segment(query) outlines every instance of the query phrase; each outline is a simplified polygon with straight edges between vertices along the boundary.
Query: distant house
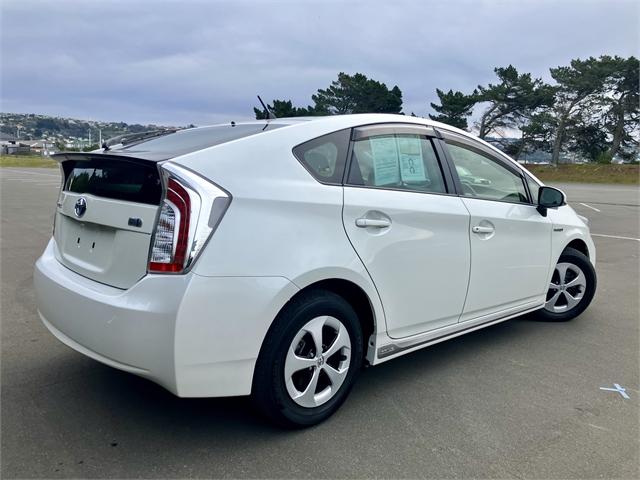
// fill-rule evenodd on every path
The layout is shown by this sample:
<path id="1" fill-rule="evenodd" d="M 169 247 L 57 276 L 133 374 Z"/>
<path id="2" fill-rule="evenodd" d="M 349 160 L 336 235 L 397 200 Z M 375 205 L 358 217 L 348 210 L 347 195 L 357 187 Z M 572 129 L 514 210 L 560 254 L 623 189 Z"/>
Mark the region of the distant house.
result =
<path id="1" fill-rule="evenodd" d="M 43 139 L 41 140 L 30 140 L 22 141 L 21 143 L 30 147 L 31 152 L 40 153 L 44 155 L 48 155 L 54 148 L 54 143 Z"/>
<path id="2" fill-rule="evenodd" d="M 4 155 L 15 154 L 26 154 L 30 153 L 31 149 L 30 145 L 26 143 L 28 141 L 20 141 L 14 136 L 10 134 L 4 132 L 0 132 L 0 154 Z"/>
<path id="3" fill-rule="evenodd" d="M 31 149 L 29 145 L 26 145 L 21 142 L 15 141 L 8 141 L 0 140 L 0 155 L 22 154 L 26 154 L 30 153 Z"/>

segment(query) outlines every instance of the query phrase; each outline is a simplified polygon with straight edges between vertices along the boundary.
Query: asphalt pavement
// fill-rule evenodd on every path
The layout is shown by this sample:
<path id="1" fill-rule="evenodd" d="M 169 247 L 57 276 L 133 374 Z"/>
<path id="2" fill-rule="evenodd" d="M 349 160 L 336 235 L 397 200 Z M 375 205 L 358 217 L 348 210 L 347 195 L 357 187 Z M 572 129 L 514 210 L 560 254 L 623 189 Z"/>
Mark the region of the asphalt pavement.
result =
<path id="1" fill-rule="evenodd" d="M 102 365 L 63 346 L 39 322 L 34 303 L 32 268 L 50 236 L 59 180 L 57 170 L 0 168 L 1 208 L 1 425 L 1 478 L 185 478 L 189 477 L 384 478 L 638 478 L 640 458 L 639 311 L 640 189 L 630 186 L 561 185 L 577 212 L 589 218 L 597 249 L 598 292 L 590 308 L 574 321 L 560 324 L 539 322 L 523 317 L 466 335 L 363 371 L 349 399 L 333 418 L 315 428 L 287 432 L 272 427 L 255 415 L 247 399 L 180 399 L 148 381 Z M 616 384 L 625 388 L 628 399 L 610 389 Z"/>

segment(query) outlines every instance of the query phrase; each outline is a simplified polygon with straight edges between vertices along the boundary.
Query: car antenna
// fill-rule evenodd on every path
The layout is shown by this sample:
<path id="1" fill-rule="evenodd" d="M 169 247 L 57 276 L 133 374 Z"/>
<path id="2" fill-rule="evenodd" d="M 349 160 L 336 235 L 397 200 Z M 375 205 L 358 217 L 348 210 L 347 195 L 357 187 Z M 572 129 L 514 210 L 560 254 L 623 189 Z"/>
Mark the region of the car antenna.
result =
<path id="1" fill-rule="evenodd" d="M 259 95 L 257 95 L 257 97 L 262 106 L 264 110 L 267 115 L 268 119 L 275 119 L 277 118 L 273 113 L 267 106 L 263 101 Z"/>

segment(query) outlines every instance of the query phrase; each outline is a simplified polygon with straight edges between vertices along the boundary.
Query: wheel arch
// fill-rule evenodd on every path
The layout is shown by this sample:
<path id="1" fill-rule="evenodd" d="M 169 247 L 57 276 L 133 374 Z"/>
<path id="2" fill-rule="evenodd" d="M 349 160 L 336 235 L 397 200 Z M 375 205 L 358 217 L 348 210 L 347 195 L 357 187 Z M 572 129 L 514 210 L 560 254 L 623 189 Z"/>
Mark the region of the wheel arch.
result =
<path id="1" fill-rule="evenodd" d="M 381 305 L 375 289 L 371 292 L 354 280 L 341 277 L 322 278 L 310 279 L 301 285 L 301 279 L 296 279 L 295 284 L 300 289 L 287 300 L 278 311 L 278 315 L 293 301 L 300 296 L 314 290 L 322 290 L 329 291 L 344 298 L 354 309 L 359 319 L 363 334 L 363 350 L 365 354 L 365 360 L 372 361 L 376 346 L 375 339 L 379 329 L 384 329 L 384 319 Z"/>
<path id="2" fill-rule="evenodd" d="M 568 248 L 574 249 L 584 254 L 588 258 L 590 258 L 590 254 L 589 249 L 585 241 L 579 238 L 576 238 L 572 240 L 564 247 L 563 252 Z"/>
<path id="3" fill-rule="evenodd" d="M 354 309 L 358 317 L 362 330 L 364 343 L 363 348 L 366 353 L 370 345 L 372 336 L 376 331 L 376 324 L 374 308 L 370 299 L 366 292 L 358 285 L 352 281 L 339 278 L 332 278 L 315 282 L 305 287 L 295 294 L 294 297 L 310 290 L 324 290 L 329 291 L 344 298 Z"/>

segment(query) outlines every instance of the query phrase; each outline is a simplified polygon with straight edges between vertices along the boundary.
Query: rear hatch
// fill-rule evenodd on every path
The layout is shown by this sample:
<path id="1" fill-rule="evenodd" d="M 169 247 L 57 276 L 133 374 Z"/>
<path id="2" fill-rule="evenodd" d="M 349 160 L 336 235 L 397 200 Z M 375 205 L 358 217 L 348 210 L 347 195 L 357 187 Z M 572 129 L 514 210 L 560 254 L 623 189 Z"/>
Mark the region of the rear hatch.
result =
<path id="1" fill-rule="evenodd" d="M 65 266 L 81 275 L 102 283 L 125 289 L 131 286 L 144 276 L 154 263 L 148 264 L 151 242 L 163 195 L 163 183 L 160 178 L 159 165 L 167 160 L 235 140 L 283 127 L 287 123 L 249 122 L 240 124 L 232 123 L 221 125 L 180 130 L 168 129 L 124 135 L 105 142 L 103 150 L 87 153 L 61 153 L 53 157 L 61 163 L 64 174 L 64 183 L 58 201 L 54 227 L 57 259 Z M 161 237 L 160 242 L 174 247 L 168 256 L 172 269 L 162 271 L 181 272 L 196 256 L 215 226 L 198 224 L 197 214 L 193 216 L 194 231 L 188 230 L 185 240 L 193 248 L 185 253 L 185 264 L 178 266 L 173 264 L 178 255 L 177 246 L 180 235 L 168 239 Z M 184 189 L 184 195 L 194 195 L 192 207 L 210 208 L 213 201 L 220 197 L 223 205 L 228 205 L 228 196 L 219 189 L 194 177 L 191 187 L 199 185 L 199 192 Z M 188 212 L 186 218 L 194 212 Z"/>
<path id="2" fill-rule="evenodd" d="M 55 217 L 54 232 L 57 259 L 66 267 L 79 274 L 99 282 L 123 289 L 130 287 L 147 273 L 148 258 L 151 238 L 162 195 L 162 186 L 156 162 L 112 155 L 66 154 L 61 164 L 64 172 L 64 183 L 58 200 Z"/>

